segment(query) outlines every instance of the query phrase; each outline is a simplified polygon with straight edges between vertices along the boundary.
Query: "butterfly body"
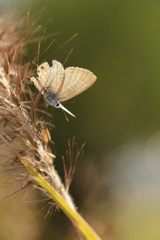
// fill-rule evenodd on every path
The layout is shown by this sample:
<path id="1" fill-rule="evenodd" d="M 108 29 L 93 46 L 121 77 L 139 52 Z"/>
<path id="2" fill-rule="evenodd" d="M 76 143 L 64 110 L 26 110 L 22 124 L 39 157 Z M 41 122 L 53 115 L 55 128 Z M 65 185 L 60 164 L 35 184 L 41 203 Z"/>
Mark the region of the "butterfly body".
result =
<path id="1" fill-rule="evenodd" d="M 65 111 L 69 113 L 71 115 L 75 117 L 75 116 L 62 105 L 61 102 L 65 101 L 79 94 L 84 91 L 88 88 L 96 81 L 96 77 L 93 73 L 86 69 L 75 67 L 69 67 L 64 70 L 63 65 L 59 62 L 55 60 L 52 61 L 52 65 L 51 68 L 47 62 L 43 63 L 39 66 L 38 65 L 37 71 L 38 77 L 36 78 L 32 77 L 31 80 L 44 97 L 50 105 L 54 106 L 56 108 L 61 108 Z"/>
<path id="2" fill-rule="evenodd" d="M 57 107 L 59 102 L 58 99 L 57 95 L 51 91 L 49 90 L 47 90 L 44 94 L 44 98 L 46 99 L 49 104 L 55 107 Z"/>

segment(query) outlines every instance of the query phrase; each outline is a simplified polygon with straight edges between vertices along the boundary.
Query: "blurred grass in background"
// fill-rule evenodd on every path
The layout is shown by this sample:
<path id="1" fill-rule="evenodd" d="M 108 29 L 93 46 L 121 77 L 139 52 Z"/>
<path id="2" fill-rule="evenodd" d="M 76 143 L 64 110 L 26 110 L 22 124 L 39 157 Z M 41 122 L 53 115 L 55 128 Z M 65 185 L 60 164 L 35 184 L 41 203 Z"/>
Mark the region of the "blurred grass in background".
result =
<path id="1" fill-rule="evenodd" d="M 68 109 L 76 115 L 76 119 L 69 117 L 69 122 L 66 121 L 61 110 L 49 108 L 53 112 L 53 122 L 56 127 L 52 132 L 52 138 L 55 142 L 57 155 L 56 165 L 58 169 L 62 168 L 61 156 L 65 153 L 67 146 L 67 139 L 75 134 L 78 145 L 86 141 L 84 158 L 80 163 L 71 189 L 71 193 L 81 213 L 103 239 L 129 240 L 150 239 L 156 240 L 160 239 L 159 224 L 160 220 L 159 213 L 160 209 L 159 205 L 160 195 L 159 187 L 160 183 L 160 154 L 158 149 L 160 145 L 158 132 L 160 128 L 160 8 L 160 1 L 142 0 L 138 1 L 116 0 L 112 1 L 57 0 L 53 1 L 32 1 L 30 16 L 39 15 L 38 23 L 46 30 L 48 37 L 41 46 L 42 53 L 55 37 L 56 41 L 43 56 L 40 60 L 41 63 L 46 60 L 51 63 L 52 58 L 64 62 L 73 47 L 74 50 L 64 66 L 76 66 L 89 69 L 98 77 L 97 82 L 86 92 L 65 104 Z M 51 219 L 47 219 L 46 227 L 42 230 L 41 239 L 75 239 L 74 232 L 69 222 L 66 228 L 66 232 L 62 230 L 62 220 L 65 227 L 66 223 L 61 214 L 55 213 Z M 56 52 L 61 45 L 76 33 L 79 35 Z M 24 5 L 22 0 L 19 5 Z M 49 36 L 55 33 L 56 36 Z"/>

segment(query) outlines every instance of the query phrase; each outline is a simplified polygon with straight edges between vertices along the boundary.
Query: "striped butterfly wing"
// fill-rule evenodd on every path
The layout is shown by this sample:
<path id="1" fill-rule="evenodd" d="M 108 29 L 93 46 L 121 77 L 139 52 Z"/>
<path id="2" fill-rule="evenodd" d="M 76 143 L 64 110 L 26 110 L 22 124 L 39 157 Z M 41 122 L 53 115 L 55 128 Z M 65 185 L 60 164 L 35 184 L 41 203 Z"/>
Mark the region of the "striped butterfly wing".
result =
<path id="1" fill-rule="evenodd" d="M 45 91 L 49 90 L 53 92 L 53 93 L 57 93 L 61 88 L 63 84 L 64 80 L 64 69 L 61 63 L 55 60 L 52 61 L 52 65 L 51 68 L 47 62 L 42 63 L 37 69 L 38 78 L 36 79 L 32 77 L 31 80 L 32 82 L 33 80 L 34 84 L 43 95 Z"/>
<path id="2" fill-rule="evenodd" d="M 59 98 L 59 101 L 62 102 L 74 97 L 79 94 L 86 90 L 92 85 L 93 85 L 96 80 L 97 77 L 90 71 L 86 69 L 75 67 L 69 67 L 65 69 L 65 77 L 64 82 L 61 88 L 57 93 Z"/>

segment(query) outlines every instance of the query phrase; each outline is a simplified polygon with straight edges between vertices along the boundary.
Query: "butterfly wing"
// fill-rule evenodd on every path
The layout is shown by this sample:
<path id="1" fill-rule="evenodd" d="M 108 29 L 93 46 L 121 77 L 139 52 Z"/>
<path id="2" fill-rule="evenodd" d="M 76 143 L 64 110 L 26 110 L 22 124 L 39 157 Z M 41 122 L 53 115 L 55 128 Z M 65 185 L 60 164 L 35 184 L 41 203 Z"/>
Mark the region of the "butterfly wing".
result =
<path id="1" fill-rule="evenodd" d="M 47 62 L 42 63 L 37 69 L 38 78 L 36 79 L 32 77 L 31 80 L 32 82 L 33 80 L 34 84 L 42 94 L 46 91 L 49 90 L 53 92 L 53 93 L 57 93 L 61 88 L 63 84 L 64 80 L 64 69 L 61 63 L 55 60 L 52 61 L 52 65 L 51 68 Z"/>
<path id="2" fill-rule="evenodd" d="M 69 67 L 65 69 L 65 77 L 64 82 L 61 88 L 57 93 L 60 102 L 62 102 L 74 97 L 75 96 L 81 93 L 89 88 L 95 82 L 97 77 L 90 71 L 86 69 L 75 67 Z"/>

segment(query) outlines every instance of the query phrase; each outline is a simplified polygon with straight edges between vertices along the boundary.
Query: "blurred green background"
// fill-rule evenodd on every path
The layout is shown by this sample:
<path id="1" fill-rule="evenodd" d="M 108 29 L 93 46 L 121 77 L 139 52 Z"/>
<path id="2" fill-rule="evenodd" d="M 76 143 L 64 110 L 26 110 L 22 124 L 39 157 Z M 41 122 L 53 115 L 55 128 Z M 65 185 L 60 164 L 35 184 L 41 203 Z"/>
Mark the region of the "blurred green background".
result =
<path id="1" fill-rule="evenodd" d="M 75 119 L 69 116 L 69 122 L 67 122 L 61 110 L 49 108 L 53 115 L 53 123 L 56 127 L 52 131 L 52 138 L 55 143 L 57 158 L 56 163 L 57 169 L 62 170 L 61 156 L 65 153 L 67 146 L 67 139 L 75 135 L 78 147 L 86 141 L 84 156 L 78 167 L 75 178 L 71 187 L 71 193 L 81 213 L 103 239 L 131 240 L 148 239 L 156 240 L 160 239 L 159 221 L 159 203 L 160 198 L 159 185 L 160 181 L 159 150 L 160 106 L 160 1 L 139 0 L 131 1 L 124 0 L 100 1 L 69 0 L 39 1 L 31 1 L 30 16 L 38 16 L 37 26 L 39 23 L 46 32 L 47 38 L 41 45 L 40 63 L 46 61 L 50 63 L 53 58 L 63 63 L 72 49 L 74 49 L 64 66 L 76 66 L 90 69 L 97 77 L 97 82 L 88 90 L 74 99 L 65 103 L 65 107 L 76 115 Z M 53 214 L 52 218 L 46 219 L 44 224 L 43 213 L 41 211 L 42 223 L 41 233 L 37 238 L 33 237 L 29 239 L 78 239 L 69 221 L 58 212 Z M 56 42 L 45 52 L 44 52 L 54 38 Z M 76 37 L 63 46 L 62 45 L 78 32 Z M 20 0 L 19 5 L 20 10 L 25 4 Z"/>

